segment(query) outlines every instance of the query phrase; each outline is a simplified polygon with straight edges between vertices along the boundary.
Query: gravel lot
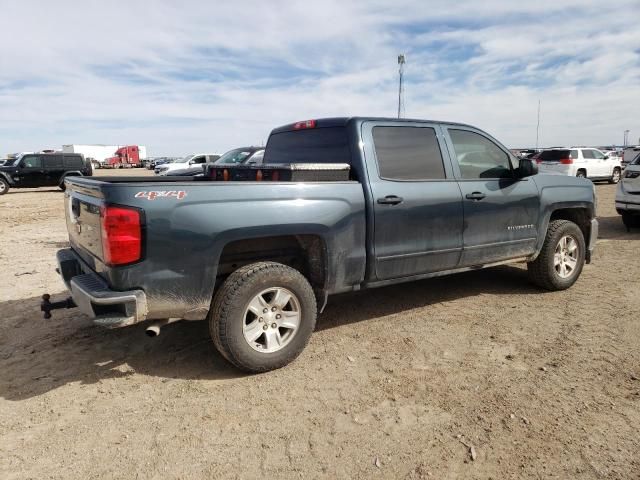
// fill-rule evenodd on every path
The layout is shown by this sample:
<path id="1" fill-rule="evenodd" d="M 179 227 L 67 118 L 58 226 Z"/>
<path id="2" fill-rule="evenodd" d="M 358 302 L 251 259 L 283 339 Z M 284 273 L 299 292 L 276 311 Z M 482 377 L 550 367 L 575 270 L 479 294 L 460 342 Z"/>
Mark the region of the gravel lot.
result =
<path id="1" fill-rule="evenodd" d="M 145 337 L 143 325 L 111 331 L 98 328 L 73 310 L 57 311 L 46 321 L 39 311 L 40 294 L 50 292 L 56 300 L 64 297 L 64 288 L 54 271 L 55 251 L 67 244 L 61 192 L 54 189 L 14 190 L 0 198 L 0 261 L 4 271 L 0 288 L 0 478 L 329 478 L 640 478 L 640 281 L 640 230 L 627 234 L 613 208 L 614 186 L 597 184 L 601 233 L 592 265 L 586 266 L 578 283 L 566 292 L 544 293 L 528 285 L 523 266 L 504 267 L 351 294 L 332 298 L 307 349 L 292 366 L 266 374 L 246 377 L 228 366 L 212 347 L 204 321 L 169 325 L 156 340 Z"/>

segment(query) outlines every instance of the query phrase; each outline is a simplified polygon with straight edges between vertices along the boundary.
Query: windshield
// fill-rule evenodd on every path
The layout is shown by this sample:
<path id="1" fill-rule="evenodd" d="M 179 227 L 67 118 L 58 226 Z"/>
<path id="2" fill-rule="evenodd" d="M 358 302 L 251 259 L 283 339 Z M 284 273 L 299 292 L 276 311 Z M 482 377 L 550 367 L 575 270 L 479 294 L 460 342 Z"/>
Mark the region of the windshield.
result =
<path id="1" fill-rule="evenodd" d="M 240 164 L 247 160 L 255 151 L 246 149 L 239 148 L 229 151 L 222 155 L 219 159 L 214 162 L 216 164 Z"/>

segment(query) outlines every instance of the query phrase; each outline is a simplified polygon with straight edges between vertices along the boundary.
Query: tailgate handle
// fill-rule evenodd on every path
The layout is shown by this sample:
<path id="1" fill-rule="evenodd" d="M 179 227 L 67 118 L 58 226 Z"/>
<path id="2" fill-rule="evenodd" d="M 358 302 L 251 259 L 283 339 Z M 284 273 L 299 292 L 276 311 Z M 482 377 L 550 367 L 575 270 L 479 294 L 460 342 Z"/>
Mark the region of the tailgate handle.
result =
<path id="1" fill-rule="evenodd" d="M 480 192 L 474 192 L 469 194 L 468 195 L 467 193 L 466 198 L 470 200 L 474 200 L 478 201 L 483 199 L 487 196 L 484 193 Z"/>
<path id="2" fill-rule="evenodd" d="M 71 210 L 74 216 L 74 218 L 78 218 L 80 215 L 80 202 L 77 198 L 72 198 L 71 203 Z"/>
<path id="3" fill-rule="evenodd" d="M 403 200 L 403 198 L 395 195 L 389 195 L 382 198 L 378 198 L 377 201 L 378 204 L 395 205 L 401 203 Z"/>

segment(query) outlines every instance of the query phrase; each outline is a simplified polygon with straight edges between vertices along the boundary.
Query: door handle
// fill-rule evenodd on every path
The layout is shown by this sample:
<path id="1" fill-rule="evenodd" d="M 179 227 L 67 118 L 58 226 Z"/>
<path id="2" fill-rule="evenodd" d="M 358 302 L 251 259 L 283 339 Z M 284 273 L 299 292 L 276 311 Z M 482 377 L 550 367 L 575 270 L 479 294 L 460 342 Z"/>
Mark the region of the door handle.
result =
<path id="1" fill-rule="evenodd" d="M 403 198 L 398 196 L 393 195 L 389 195 L 382 198 L 378 198 L 376 203 L 380 204 L 395 205 L 401 203 L 403 200 Z"/>
<path id="2" fill-rule="evenodd" d="M 487 196 L 484 193 L 480 192 L 472 192 L 474 193 L 467 194 L 465 197 L 470 200 L 474 200 L 478 201 L 483 199 Z"/>

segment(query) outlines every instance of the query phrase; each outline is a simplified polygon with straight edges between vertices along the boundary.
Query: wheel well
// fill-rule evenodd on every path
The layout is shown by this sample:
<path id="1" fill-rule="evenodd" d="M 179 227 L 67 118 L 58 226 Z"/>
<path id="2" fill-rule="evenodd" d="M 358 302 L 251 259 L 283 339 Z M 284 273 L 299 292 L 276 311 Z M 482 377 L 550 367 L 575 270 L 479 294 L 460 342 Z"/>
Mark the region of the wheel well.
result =
<path id="1" fill-rule="evenodd" d="M 314 235 L 284 235 L 240 240 L 231 242 L 224 247 L 219 260 L 216 282 L 216 287 L 225 280 L 228 275 L 242 266 L 259 261 L 273 261 L 287 265 L 301 272 L 307 278 L 317 295 L 325 290 L 326 274 L 326 246 L 321 237 Z"/>
<path id="2" fill-rule="evenodd" d="M 586 168 L 579 168 L 578 167 L 577 172 L 583 171 L 581 172 L 584 172 L 586 176 L 586 172 L 587 172 Z"/>
<path id="3" fill-rule="evenodd" d="M 550 218 L 550 222 L 554 220 L 567 220 L 573 222 L 580 228 L 587 243 L 588 243 L 590 234 L 591 218 L 589 212 L 586 208 L 568 208 L 566 209 L 560 209 L 553 212 Z"/>

